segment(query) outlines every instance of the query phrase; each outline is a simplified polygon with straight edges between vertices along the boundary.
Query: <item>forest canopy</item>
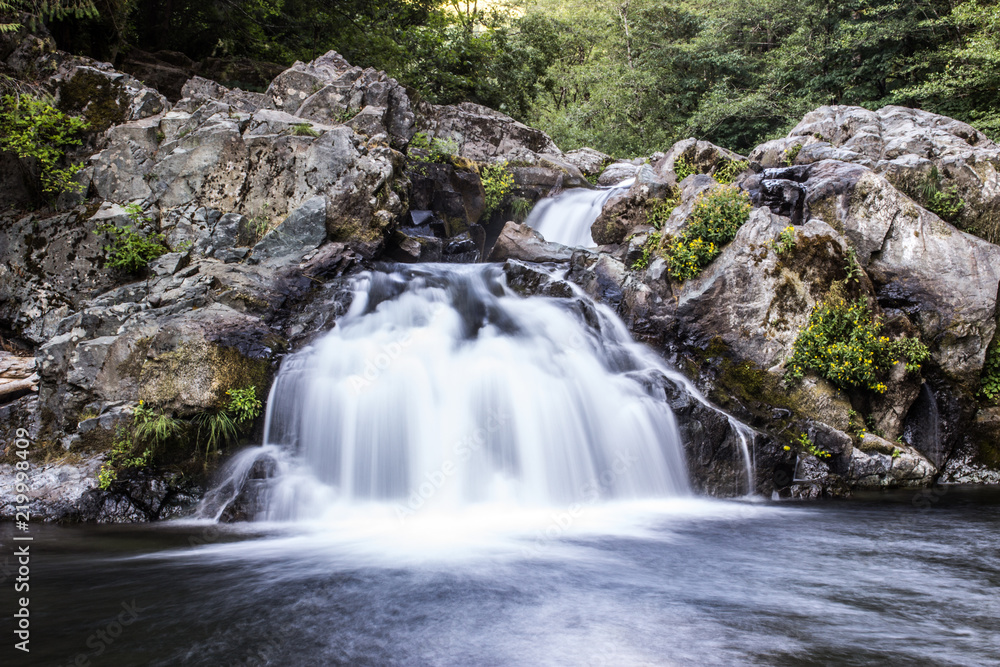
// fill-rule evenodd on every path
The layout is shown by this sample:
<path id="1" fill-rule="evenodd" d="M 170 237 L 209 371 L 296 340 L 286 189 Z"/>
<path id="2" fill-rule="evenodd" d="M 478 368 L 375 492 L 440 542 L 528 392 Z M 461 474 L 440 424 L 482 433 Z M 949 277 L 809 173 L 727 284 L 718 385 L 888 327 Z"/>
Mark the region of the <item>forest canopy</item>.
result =
<path id="1" fill-rule="evenodd" d="M 808 111 L 824 104 L 850 104 L 876 109 L 890 103 L 921 108 L 967 121 L 993 137 L 1000 137 L 1000 5 L 993 0 L 737 0 L 531 0 L 524 2 L 393 0 L 0 0 L 1 24 L 44 21 L 63 49 L 117 63 L 136 50 L 151 53 L 179 52 L 196 61 L 207 58 L 241 58 L 287 65 L 335 49 L 354 64 L 386 70 L 423 99 L 438 103 L 470 101 L 493 107 L 550 133 L 564 150 L 588 145 L 617 156 L 648 154 L 690 135 L 744 151 L 763 140 L 784 134 Z"/>

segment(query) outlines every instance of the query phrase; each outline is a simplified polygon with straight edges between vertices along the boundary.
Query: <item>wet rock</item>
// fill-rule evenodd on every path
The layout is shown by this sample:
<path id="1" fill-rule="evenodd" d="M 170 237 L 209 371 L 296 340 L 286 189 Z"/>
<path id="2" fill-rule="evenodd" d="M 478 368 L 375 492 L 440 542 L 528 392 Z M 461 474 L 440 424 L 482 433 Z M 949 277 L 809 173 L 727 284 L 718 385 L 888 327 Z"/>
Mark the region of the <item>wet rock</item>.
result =
<path id="1" fill-rule="evenodd" d="M 510 221 L 506 223 L 499 237 L 490 254 L 489 261 L 498 262 L 513 259 L 529 262 L 568 262 L 573 254 L 573 250 L 559 244 L 547 242 L 539 233 L 523 224 Z"/>

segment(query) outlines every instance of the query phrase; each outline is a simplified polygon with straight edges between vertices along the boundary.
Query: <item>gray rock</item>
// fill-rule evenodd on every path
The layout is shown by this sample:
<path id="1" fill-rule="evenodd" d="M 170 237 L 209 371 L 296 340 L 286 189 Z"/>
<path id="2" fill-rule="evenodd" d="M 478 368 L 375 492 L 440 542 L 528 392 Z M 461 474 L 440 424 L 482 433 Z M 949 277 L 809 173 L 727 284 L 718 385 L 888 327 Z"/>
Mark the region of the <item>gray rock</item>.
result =
<path id="1" fill-rule="evenodd" d="M 260 261 L 278 257 L 296 256 L 300 257 L 310 250 L 317 248 L 326 239 L 327 202 L 325 196 L 318 196 L 306 201 L 303 205 L 296 209 L 280 224 L 266 235 L 253 249 L 253 260 Z"/>
<path id="2" fill-rule="evenodd" d="M 506 223 L 489 257 L 489 261 L 498 262 L 513 259 L 529 262 L 568 262 L 573 254 L 573 250 L 559 244 L 547 242 L 539 233 L 525 225 L 511 221 Z"/>

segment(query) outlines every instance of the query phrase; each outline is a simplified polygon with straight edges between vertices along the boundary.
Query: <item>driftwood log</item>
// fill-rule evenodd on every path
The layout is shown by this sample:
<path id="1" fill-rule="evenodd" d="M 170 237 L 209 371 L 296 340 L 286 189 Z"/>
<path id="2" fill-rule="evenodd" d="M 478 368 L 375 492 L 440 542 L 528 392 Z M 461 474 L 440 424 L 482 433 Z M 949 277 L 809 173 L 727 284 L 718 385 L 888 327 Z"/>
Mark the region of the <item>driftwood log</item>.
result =
<path id="1" fill-rule="evenodd" d="M 39 377 L 35 372 L 36 361 L 34 357 L 23 357 L 0 351 L 0 403 L 8 402 L 25 395 L 38 390 L 38 383 Z"/>

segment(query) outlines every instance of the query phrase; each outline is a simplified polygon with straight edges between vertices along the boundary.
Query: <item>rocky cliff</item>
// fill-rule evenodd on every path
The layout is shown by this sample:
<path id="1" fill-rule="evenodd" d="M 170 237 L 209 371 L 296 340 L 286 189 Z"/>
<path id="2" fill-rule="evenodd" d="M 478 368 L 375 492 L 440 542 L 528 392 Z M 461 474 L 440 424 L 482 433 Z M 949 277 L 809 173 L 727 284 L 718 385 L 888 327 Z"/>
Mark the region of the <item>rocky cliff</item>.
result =
<path id="1" fill-rule="evenodd" d="M 637 337 L 658 349 L 717 403 L 759 431 L 752 444 L 758 493 L 802 496 L 945 481 L 1000 482 L 997 441 L 1000 412 L 978 394 L 996 328 L 1000 249 L 993 244 L 1000 196 L 1000 149 L 968 125 L 927 113 L 892 107 L 876 112 L 838 106 L 814 111 L 785 139 L 763 145 L 746 158 L 693 139 L 650 157 L 617 162 L 589 148 L 563 154 L 546 135 L 489 109 L 469 104 L 443 108 L 418 102 L 385 73 L 353 67 L 334 52 L 280 72 L 263 94 L 230 89 L 198 76 L 185 82 L 177 102 L 108 65 L 56 52 L 44 39 L 23 35 L 0 50 L 23 87 L 50 95 L 60 108 L 87 117 L 93 130 L 74 158 L 84 160 L 80 195 L 62 195 L 55 209 L 31 210 L 30 170 L 4 168 L 0 228 L 0 330 L 8 349 L 0 358 L 0 431 L 3 489 L 13 489 L 15 431 L 25 429 L 32 443 L 31 511 L 50 520 L 148 521 L 181 513 L 201 496 L 207 468 L 179 459 L 97 489 L 97 472 L 140 401 L 175 420 L 191 420 L 220 409 L 231 390 L 252 386 L 265 393 L 280 357 L 333 326 L 350 302 L 345 279 L 378 261 L 504 261 L 509 283 L 521 292 L 569 295 L 530 262 L 562 262 L 567 279 L 617 310 Z M 835 284 L 848 284 L 851 298 L 864 298 L 893 329 L 925 342 L 931 354 L 919 375 L 895 370 L 885 394 L 843 392 L 819 376 L 790 382 L 785 367 L 798 333 Z M 699 196 L 716 188 L 722 169 L 752 198 L 753 211 L 734 239 L 697 278 L 671 280 L 662 256 L 637 263 L 650 237 L 682 229 Z M 567 188 L 634 178 L 631 190 L 609 202 L 595 227 L 596 251 L 551 245 L 510 220 L 516 209 Z M 689 465 L 698 487 L 721 496 L 737 492 L 743 467 L 736 434 L 726 419 L 679 395 L 670 398 L 688 442 Z M 109 269 L 104 234 L 109 225 L 162 235 L 169 250 L 137 275 Z M 514 181 L 501 205 L 488 210 L 483 168 L 504 161 Z M 796 229 L 794 251 L 778 254 L 773 242 L 788 225 Z M 788 444 L 804 433 L 826 457 Z M 13 514 L 14 495 L 2 495 L 0 514 Z M 943 197 L 948 199 L 948 222 L 935 213 Z M 666 206 L 668 213 L 653 221 L 648 212 Z"/>

